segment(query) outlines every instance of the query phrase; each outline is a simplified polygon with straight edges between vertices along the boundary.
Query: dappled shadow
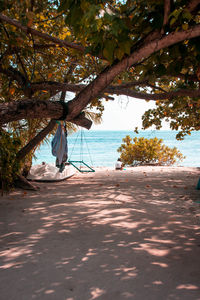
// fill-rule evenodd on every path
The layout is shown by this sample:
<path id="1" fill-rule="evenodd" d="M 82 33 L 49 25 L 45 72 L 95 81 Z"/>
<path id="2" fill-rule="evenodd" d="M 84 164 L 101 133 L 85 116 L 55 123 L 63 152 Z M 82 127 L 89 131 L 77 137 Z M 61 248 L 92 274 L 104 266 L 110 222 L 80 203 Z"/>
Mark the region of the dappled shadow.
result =
<path id="1" fill-rule="evenodd" d="M 28 194 L 18 191 L 0 200 L 0 269 L 1 279 L 0 286 L 2 299 L 66 299 L 70 300 L 117 299 L 200 299 L 200 238 L 199 225 L 192 213 L 183 202 L 196 199 L 199 192 L 194 189 L 194 175 L 188 173 L 187 185 L 182 178 L 183 173 L 177 174 L 163 172 L 162 177 L 154 176 L 152 172 L 137 173 L 137 169 L 131 175 L 124 172 L 119 173 L 109 172 L 77 176 L 67 181 L 54 184 L 40 184 L 41 191 L 36 193 L 28 192 Z"/>

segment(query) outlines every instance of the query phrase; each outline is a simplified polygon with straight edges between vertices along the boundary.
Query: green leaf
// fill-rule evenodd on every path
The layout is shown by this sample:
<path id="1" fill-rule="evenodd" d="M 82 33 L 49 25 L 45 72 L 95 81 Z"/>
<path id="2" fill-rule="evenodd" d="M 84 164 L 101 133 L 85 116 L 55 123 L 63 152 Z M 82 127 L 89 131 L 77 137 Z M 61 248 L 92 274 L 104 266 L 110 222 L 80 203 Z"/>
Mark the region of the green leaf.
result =
<path id="1" fill-rule="evenodd" d="M 124 51 L 120 48 L 116 48 L 115 51 L 115 53 L 114 53 L 116 57 L 120 60 L 122 59 L 124 55 Z"/>
<path id="2" fill-rule="evenodd" d="M 113 60 L 114 55 L 114 51 L 116 47 L 116 43 L 115 41 L 107 40 L 105 44 L 104 43 L 103 54 L 105 58 L 107 58 L 109 62 L 112 62 Z"/>
<path id="3" fill-rule="evenodd" d="M 182 24 L 182 28 L 183 30 L 187 30 L 188 28 L 188 24 Z"/>
<path id="4" fill-rule="evenodd" d="M 161 65 L 156 66 L 156 73 L 160 76 L 161 76 L 165 75 L 166 71 L 166 69 L 164 65 L 163 64 L 159 64 Z"/>
<path id="5" fill-rule="evenodd" d="M 176 18 L 172 17 L 174 18 L 171 18 L 170 23 L 170 25 L 172 25 L 176 22 Z"/>
<path id="6" fill-rule="evenodd" d="M 188 10 L 184 10 L 182 15 L 184 19 L 191 20 L 193 18 L 191 14 Z"/>
<path id="7" fill-rule="evenodd" d="M 124 52 L 122 53 L 125 53 L 129 55 L 130 53 L 131 46 L 131 42 L 127 40 L 125 41 L 119 45 L 121 50 Z"/>

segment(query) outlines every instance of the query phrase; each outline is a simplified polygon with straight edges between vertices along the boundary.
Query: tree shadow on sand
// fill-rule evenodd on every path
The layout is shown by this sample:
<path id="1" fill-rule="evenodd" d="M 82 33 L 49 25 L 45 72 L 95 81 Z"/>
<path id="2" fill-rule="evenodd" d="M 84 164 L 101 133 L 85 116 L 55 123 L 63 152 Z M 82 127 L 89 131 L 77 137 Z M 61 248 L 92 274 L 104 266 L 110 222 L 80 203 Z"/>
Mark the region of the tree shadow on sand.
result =
<path id="1" fill-rule="evenodd" d="M 200 299 L 199 289 L 200 285 L 200 238 L 199 227 L 190 211 L 180 204 L 183 199 L 196 199 L 198 191 L 194 190 L 193 181 L 188 179 L 187 190 L 181 177 L 176 174 L 162 174 L 162 179 L 157 177 L 150 178 L 148 173 L 140 175 L 133 173 L 131 178 L 124 172 L 119 175 L 117 181 L 113 172 L 93 176 L 89 175 L 72 178 L 67 181 L 54 184 L 40 184 L 41 191 L 37 193 L 16 191 L 2 199 L 0 203 L 0 280 L 1 299 L 35 299 L 84 300 L 153 299 Z"/>

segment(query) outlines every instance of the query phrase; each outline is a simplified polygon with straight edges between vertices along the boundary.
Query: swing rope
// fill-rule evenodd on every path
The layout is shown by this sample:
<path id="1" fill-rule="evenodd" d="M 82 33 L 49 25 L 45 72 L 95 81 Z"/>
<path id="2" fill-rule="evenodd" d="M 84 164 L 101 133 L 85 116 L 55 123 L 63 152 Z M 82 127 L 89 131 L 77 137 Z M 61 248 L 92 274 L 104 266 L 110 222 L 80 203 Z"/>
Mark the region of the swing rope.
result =
<path id="1" fill-rule="evenodd" d="M 80 161 L 83 161 L 83 132 L 81 128 L 81 134 L 80 147 Z M 80 167 L 81 169 L 81 164 Z"/>
<path id="2" fill-rule="evenodd" d="M 85 141 L 87 148 L 87 149 L 89 156 L 91 164 L 93 167 L 93 163 L 92 159 L 89 149 L 87 141 L 85 136 L 84 131 L 82 133 L 85 140 Z"/>
<path id="3" fill-rule="evenodd" d="M 69 159 L 70 162 L 71 158 L 73 152 L 79 136 L 80 135 L 80 131 L 78 131 L 78 133 L 76 137 L 76 139 L 73 146 Z"/>
<path id="4" fill-rule="evenodd" d="M 78 133 L 71 153 L 68 162 L 74 166 L 79 172 L 95 172 L 95 170 L 83 161 L 83 149 L 84 139 L 87 147 L 87 148 L 91 164 L 93 165 L 92 158 L 91 160 L 91 155 L 89 149 L 84 133 L 82 128 Z M 80 135 L 80 159 L 79 161 L 75 160 L 71 160 L 71 157 L 78 139 L 79 135 Z M 77 163 L 81 164 L 79 165 L 81 166 L 77 167 Z M 86 167 L 85 168 L 85 169 L 82 168 Z M 81 131 L 81 136 L 80 133 Z"/>

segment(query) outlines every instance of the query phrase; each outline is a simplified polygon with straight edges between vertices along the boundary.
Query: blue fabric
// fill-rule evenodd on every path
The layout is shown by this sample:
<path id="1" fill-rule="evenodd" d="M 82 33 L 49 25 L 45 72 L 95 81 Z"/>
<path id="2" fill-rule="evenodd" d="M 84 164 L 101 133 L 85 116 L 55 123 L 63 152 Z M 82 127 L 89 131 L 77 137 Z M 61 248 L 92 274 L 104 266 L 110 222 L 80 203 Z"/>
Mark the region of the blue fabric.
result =
<path id="1" fill-rule="evenodd" d="M 59 167 L 61 172 L 64 170 L 64 162 L 66 162 L 68 157 L 68 151 L 67 138 L 67 134 L 64 129 L 64 128 L 60 123 L 54 137 L 51 143 L 52 151 L 52 155 L 55 156 L 56 156 L 56 166 Z"/>

